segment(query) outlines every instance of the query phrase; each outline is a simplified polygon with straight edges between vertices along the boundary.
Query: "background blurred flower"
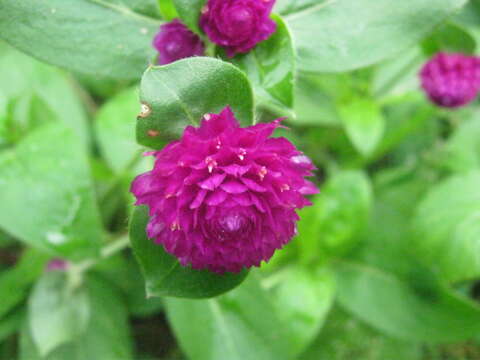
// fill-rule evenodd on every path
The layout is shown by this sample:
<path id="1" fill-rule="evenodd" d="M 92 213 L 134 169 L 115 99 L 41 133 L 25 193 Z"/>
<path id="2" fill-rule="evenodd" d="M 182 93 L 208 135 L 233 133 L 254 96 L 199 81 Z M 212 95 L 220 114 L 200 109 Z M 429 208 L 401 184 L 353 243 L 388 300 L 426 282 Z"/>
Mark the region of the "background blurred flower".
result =
<path id="1" fill-rule="evenodd" d="M 208 269 L 215 272 L 240 272 L 244 267 L 259 266 L 262 260 L 269 260 L 276 249 L 282 248 L 295 234 L 298 217 L 295 210 L 311 204 L 303 195 L 317 193 L 315 185 L 303 178 L 311 175 L 314 167 L 310 160 L 285 138 L 270 138 L 274 130 L 280 125 L 280 121 L 241 128 L 229 107 L 218 114 L 206 114 L 199 128 L 187 127 L 181 139 L 171 143 L 162 150 L 153 153 L 156 158 L 154 169 L 137 177 L 133 183 L 131 190 L 137 198 L 136 205 L 148 204 L 151 218 L 147 228 L 148 236 L 164 246 L 165 250 L 179 258 L 182 265 L 191 264 L 194 269 Z"/>
<path id="2" fill-rule="evenodd" d="M 467 104 L 474 100 L 480 88 L 480 59 L 473 56 L 469 56 L 457 53 L 438 53 L 424 65 L 420 72 L 420 77 L 423 88 L 432 102 L 442 107 L 453 108 L 459 107 Z"/>
<path id="3" fill-rule="evenodd" d="M 182 23 L 177 19 L 172 21 L 161 26 L 159 33 L 154 37 L 153 45 L 159 53 L 158 61 L 160 65 L 165 65 L 180 59 L 195 56 L 202 56 L 204 53 L 204 45 L 201 39 L 196 34 L 192 32 Z"/>
<path id="4" fill-rule="evenodd" d="M 257 43 L 269 38 L 271 34 L 275 32 L 276 28 L 275 22 L 268 17 L 276 0 L 209 0 L 202 12 L 200 23 L 201 27 L 213 42 L 226 48 L 227 56 L 233 56 L 238 53 L 245 53 L 251 50 Z"/>

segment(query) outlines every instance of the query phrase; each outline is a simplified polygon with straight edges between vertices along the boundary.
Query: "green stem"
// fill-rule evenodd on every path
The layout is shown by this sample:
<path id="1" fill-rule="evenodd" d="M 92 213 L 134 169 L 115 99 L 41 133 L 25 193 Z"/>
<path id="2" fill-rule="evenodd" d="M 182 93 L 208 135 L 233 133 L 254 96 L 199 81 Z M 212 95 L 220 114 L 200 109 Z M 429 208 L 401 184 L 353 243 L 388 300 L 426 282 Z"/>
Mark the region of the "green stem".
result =
<path id="1" fill-rule="evenodd" d="M 68 270 L 69 285 L 69 289 L 72 291 L 82 284 L 83 279 L 83 275 L 89 270 L 96 265 L 101 261 L 108 258 L 113 255 L 127 248 L 130 244 L 128 235 L 124 235 L 104 246 L 100 251 L 100 257 L 93 259 L 88 259 L 84 261 L 77 264 L 71 264 Z"/>

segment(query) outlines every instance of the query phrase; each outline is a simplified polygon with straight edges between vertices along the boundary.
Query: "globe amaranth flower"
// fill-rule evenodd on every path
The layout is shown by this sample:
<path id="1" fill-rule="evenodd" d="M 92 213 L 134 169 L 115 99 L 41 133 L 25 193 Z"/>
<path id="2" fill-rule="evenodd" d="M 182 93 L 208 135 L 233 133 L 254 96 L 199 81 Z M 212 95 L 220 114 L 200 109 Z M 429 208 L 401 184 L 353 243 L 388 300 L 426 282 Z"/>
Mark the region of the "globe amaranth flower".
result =
<path id="1" fill-rule="evenodd" d="M 473 56 L 469 56 L 457 53 L 438 53 L 424 65 L 419 74 L 423 88 L 432 102 L 442 107 L 453 108 L 459 107 L 467 104 L 474 100 L 480 88 L 480 59 Z"/>
<path id="2" fill-rule="evenodd" d="M 207 269 L 217 273 L 238 272 L 245 268 L 260 266 L 261 261 L 268 261 L 276 250 L 288 243 L 295 234 L 298 217 L 295 210 L 311 204 L 304 195 L 318 192 L 314 184 L 303 177 L 311 176 L 314 167 L 310 160 L 285 138 L 270 138 L 275 129 L 280 126 L 280 121 L 241 128 L 228 106 L 219 114 L 206 114 L 202 120 L 200 127 L 187 126 L 180 140 L 172 142 L 160 151 L 152 152 L 156 159 L 153 170 L 138 176 L 132 184 L 131 191 L 137 197 L 136 205 L 148 205 L 150 218 L 146 231 L 149 237 L 162 246 L 167 252 L 177 257 L 183 266 L 190 264 L 193 269 Z"/>
<path id="3" fill-rule="evenodd" d="M 168 64 L 180 59 L 195 56 L 202 56 L 204 53 L 204 45 L 200 37 L 191 31 L 182 23 L 177 19 L 176 19 L 168 23 L 162 25 L 159 32 L 155 37 L 153 41 L 153 45 L 159 53 L 159 64 L 162 65 Z"/>
<path id="4" fill-rule="evenodd" d="M 202 10 L 202 14 L 200 18 L 200 26 L 212 42 L 225 47 L 228 56 L 233 56 L 238 53 L 245 53 L 251 50 L 258 43 L 269 38 L 276 30 L 276 23 L 269 18 L 275 0 L 209 0 Z"/>

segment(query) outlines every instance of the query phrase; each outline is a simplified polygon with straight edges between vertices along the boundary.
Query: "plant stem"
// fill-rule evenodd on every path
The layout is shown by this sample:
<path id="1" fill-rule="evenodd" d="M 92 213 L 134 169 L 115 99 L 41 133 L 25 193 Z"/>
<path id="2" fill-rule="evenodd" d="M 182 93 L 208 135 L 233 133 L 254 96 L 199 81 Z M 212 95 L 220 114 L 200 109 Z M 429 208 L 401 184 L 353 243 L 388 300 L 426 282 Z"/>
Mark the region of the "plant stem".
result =
<path id="1" fill-rule="evenodd" d="M 96 265 L 100 261 L 109 257 L 123 250 L 129 246 L 129 239 L 128 235 L 124 235 L 104 246 L 100 251 L 100 257 L 93 259 L 89 259 L 77 264 L 72 264 L 68 270 L 73 274 L 73 278 L 77 275 L 81 275 Z"/>

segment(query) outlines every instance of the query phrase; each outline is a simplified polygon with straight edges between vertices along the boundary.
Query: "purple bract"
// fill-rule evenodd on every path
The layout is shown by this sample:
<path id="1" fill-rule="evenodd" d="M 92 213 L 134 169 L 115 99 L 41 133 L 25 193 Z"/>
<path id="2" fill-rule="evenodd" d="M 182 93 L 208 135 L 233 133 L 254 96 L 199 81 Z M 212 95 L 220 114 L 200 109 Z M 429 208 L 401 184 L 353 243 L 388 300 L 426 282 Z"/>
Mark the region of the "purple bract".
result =
<path id="1" fill-rule="evenodd" d="M 153 45 L 159 53 L 159 64 L 162 65 L 168 64 L 177 60 L 194 56 L 202 56 L 204 53 L 204 45 L 201 39 L 196 34 L 192 32 L 183 24 L 177 19 L 172 21 L 161 26 L 159 32 L 155 37 L 153 41 Z"/>
<path id="2" fill-rule="evenodd" d="M 271 138 L 272 133 L 280 124 L 280 120 L 244 128 L 240 127 L 231 110 L 228 106 L 219 114 L 206 114 L 202 120 L 200 127 L 187 126 L 180 140 L 172 142 L 162 150 L 149 153 L 155 156 L 156 160 L 153 170 L 138 176 L 130 189 L 137 199 L 136 205 L 148 205 L 150 218 L 146 231 L 149 237 L 171 254 L 177 257 L 183 266 L 190 264 L 194 269 L 208 269 L 216 273 L 238 272 L 245 268 L 260 266 L 261 261 L 269 261 L 275 250 L 281 248 L 295 236 L 298 217 L 295 210 L 311 204 L 304 196 L 319 192 L 312 182 L 305 180 L 305 176 L 311 176 L 314 166 L 310 160 L 285 138 Z"/>
<path id="3" fill-rule="evenodd" d="M 269 18 L 275 0 L 209 0 L 203 9 L 200 21 L 200 26 L 212 42 L 225 47 L 228 56 L 233 56 L 238 53 L 245 53 L 251 50 L 258 43 L 269 38 L 271 34 L 275 32 L 276 28 L 276 23 Z"/>
<path id="4" fill-rule="evenodd" d="M 423 88 L 432 102 L 442 107 L 453 108 L 459 107 L 467 104 L 474 100 L 480 88 L 480 59 L 473 56 L 469 56 L 457 53 L 438 53 L 424 65 L 419 74 Z"/>

